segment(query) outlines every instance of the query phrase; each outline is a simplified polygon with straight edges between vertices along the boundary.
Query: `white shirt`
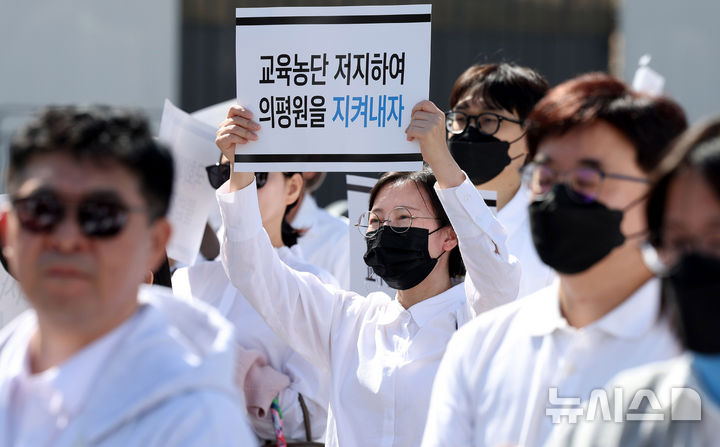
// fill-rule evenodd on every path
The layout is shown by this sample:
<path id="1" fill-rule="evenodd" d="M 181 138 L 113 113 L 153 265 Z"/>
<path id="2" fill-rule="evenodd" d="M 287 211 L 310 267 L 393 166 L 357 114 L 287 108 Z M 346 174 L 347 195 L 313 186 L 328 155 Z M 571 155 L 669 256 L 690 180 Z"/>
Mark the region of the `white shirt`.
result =
<path id="1" fill-rule="evenodd" d="M 654 363 L 625 371 L 612 380 L 607 386 L 608 406 L 610 418 L 604 420 L 600 417 L 590 422 L 588 418 L 579 418 L 577 424 L 563 424 L 553 431 L 547 447 L 632 446 L 655 446 L 712 447 L 717 446 L 720 439 L 720 407 L 712 397 L 708 395 L 703 384 L 692 367 L 692 356 L 687 354 L 668 361 Z M 621 423 L 615 423 L 616 389 L 622 390 Z M 651 402 L 650 398 L 636 399 L 637 395 L 649 392 L 657 399 Z M 630 413 L 635 414 L 635 418 L 628 418 Z M 660 414 L 662 419 L 652 419 Z"/>
<path id="2" fill-rule="evenodd" d="M 302 394 L 308 409 L 313 439 L 322 439 L 326 428 L 330 378 L 327 370 L 316 367 L 293 351 L 290 346 L 274 333 L 239 290 L 235 288 L 228 278 L 221 262 L 211 261 L 176 270 L 172 278 L 173 292 L 178 297 L 189 300 L 199 299 L 213 306 L 235 326 L 236 341 L 244 348 L 261 352 L 265 357 L 272 368 L 288 376 L 291 381 L 290 386 L 281 392 L 278 398 L 283 417 L 283 424 L 286 440 L 306 441 L 306 433 L 303 414 L 297 395 Z M 335 279 L 328 273 L 299 259 L 289 247 L 280 247 L 275 250 L 283 261 L 297 271 L 305 271 L 315 274 L 324 282 L 335 283 Z M 270 413 L 264 419 L 250 418 L 254 431 L 262 440 L 274 439 L 275 435 Z"/>
<path id="3" fill-rule="evenodd" d="M 578 397 L 585 403 L 593 389 L 600 388 L 617 373 L 625 369 L 676 356 L 680 350 L 666 319 L 660 316 L 659 280 L 653 278 L 616 308 L 595 322 L 581 329 L 572 328 L 561 315 L 558 297 L 559 281 L 532 295 L 481 315 L 457 333 L 450 343 L 436 379 L 423 443 L 423 447 L 469 445 L 479 446 L 520 445 L 527 447 L 542 445 L 553 428 L 551 416 L 545 413 L 550 407 L 550 388 L 557 387 L 558 398 Z"/>
<path id="4" fill-rule="evenodd" d="M 536 251 L 532 238 L 528 209 L 529 201 L 529 190 L 522 184 L 511 200 L 498 212 L 497 217 L 507 232 L 506 246 L 511 254 L 518 258 L 522 267 L 522 272 L 518 297 L 523 297 L 539 290 L 551 284 L 556 276 L 555 272 L 548 266 L 541 261 Z"/>
<path id="5" fill-rule="evenodd" d="M 297 244 L 302 251 L 303 258 L 312 264 L 316 265 L 329 272 L 335 277 L 343 289 L 349 289 L 350 285 L 349 247 L 349 231 L 347 221 L 332 215 L 318 206 L 311 194 L 306 193 L 291 224 L 297 230 L 305 231 L 298 239 Z"/>
<path id="6" fill-rule="evenodd" d="M 7 359 L 9 367 L 1 373 L 0 382 L 10 380 L 10 399 L 9 406 L 12 410 L 8 427 L 15 433 L 8 433 L 11 445 L 24 446 L 38 446 L 51 445 L 71 420 L 80 414 L 93 384 L 118 343 L 136 324 L 137 319 L 135 315 L 110 332 L 81 350 L 62 364 L 37 374 L 31 374 L 28 349 L 13 351 Z M 29 337 L 35 332 L 35 318 L 24 328 Z"/>
<path id="7" fill-rule="evenodd" d="M 459 187 L 439 191 L 447 214 L 453 216 L 462 252 L 471 254 L 472 258 L 466 256 L 469 281 L 406 309 L 382 291 L 364 297 L 324 285 L 312 275 L 291 270 L 280 261 L 262 228 L 254 184 L 230 194 L 226 183 L 217 192 L 227 230 L 223 248 L 223 259 L 232 280 L 276 333 L 314 365 L 330 369 L 332 381 L 326 446 L 417 446 L 421 439 L 428 406 L 430 388 L 447 343 L 455 330 L 473 316 L 462 288 L 468 286 L 476 311 L 515 299 L 519 277 L 518 263 L 509 258 L 504 247 L 504 231 L 469 181 Z"/>

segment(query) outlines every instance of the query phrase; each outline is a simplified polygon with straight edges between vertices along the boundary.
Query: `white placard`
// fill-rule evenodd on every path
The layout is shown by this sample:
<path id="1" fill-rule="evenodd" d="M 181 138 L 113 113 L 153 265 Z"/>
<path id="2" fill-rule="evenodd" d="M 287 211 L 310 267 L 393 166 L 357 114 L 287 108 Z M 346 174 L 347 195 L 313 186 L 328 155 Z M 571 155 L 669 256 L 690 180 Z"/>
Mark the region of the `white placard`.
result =
<path id="1" fill-rule="evenodd" d="M 0 265 L 0 329 L 21 313 L 30 307 L 17 281 Z M 8 206 L 9 198 L 8 194 L 0 194 L 0 209 Z"/>
<path id="2" fill-rule="evenodd" d="M 492 212 L 494 216 L 497 216 L 497 191 L 491 190 L 478 190 L 485 203 Z"/>
<path id="3" fill-rule="evenodd" d="M 350 289 L 362 295 L 367 295 L 372 292 L 382 291 L 395 298 L 396 291 L 390 287 L 365 264 L 363 256 L 367 248 L 366 240 L 355 226 L 361 214 L 368 210 L 370 191 L 378 180 L 374 178 L 352 175 L 346 175 L 347 192 L 350 239 Z"/>
<path id="4" fill-rule="evenodd" d="M 205 167 L 219 161 L 220 152 L 215 143 L 216 128 L 199 121 L 175 106 L 166 99 L 160 127 L 159 138 L 171 147 L 175 165 L 175 177 L 172 198 L 169 213 L 169 219 L 172 225 L 172 235 L 167 248 L 167 257 L 189 265 L 193 264 L 198 253 L 211 205 L 215 202 L 215 192 L 209 183 Z"/>
<path id="5" fill-rule="evenodd" d="M 663 94 L 665 82 L 665 78 L 648 66 L 651 60 L 651 56 L 646 54 L 641 57 L 639 62 L 639 66 L 634 75 L 632 83 L 633 90 L 655 96 L 659 96 Z"/>
<path id="6" fill-rule="evenodd" d="M 431 5 L 406 5 L 402 6 L 265 8 L 237 8 L 236 13 L 237 102 L 251 110 L 262 128 L 258 133 L 259 140 L 236 147 L 236 171 L 338 171 L 367 172 L 395 170 L 410 171 L 421 169 L 422 160 L 418 144 L 407 141 L 404 131 L 410 121 L 412 107 L 429 96 Z"/>

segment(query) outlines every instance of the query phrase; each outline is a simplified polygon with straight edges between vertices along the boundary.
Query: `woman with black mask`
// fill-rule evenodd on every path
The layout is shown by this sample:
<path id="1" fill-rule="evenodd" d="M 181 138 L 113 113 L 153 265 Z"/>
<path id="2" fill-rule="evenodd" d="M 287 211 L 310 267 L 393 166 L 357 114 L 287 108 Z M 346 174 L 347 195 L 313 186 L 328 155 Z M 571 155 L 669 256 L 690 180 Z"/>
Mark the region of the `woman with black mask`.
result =
<path id="1" fill-rule="evenodd" d="M 450 110 L 446 112 L 446 125 L 450 152 L 478 190 L 488 190 L 497 192 L 497 217 L 507 232 L 506 246 L 511 254 L 518 258 L 522 266 L 522 274 L 518 296 L 522 297 L 549 285 L 555 277 L 554 272 L 540 260 L 532 244 L 527 207 L 529 200 L 529 191 L 521 182 L 520 168 L 527 163 L 526 120 L 535 104 L 546 94 L 549 87 L 548 82 L 537 72 L 529 68 L 509 63 L 474 65 L 466 69 L 455 81 L 449 99 Z"/>
<path id="2" fill-rule="evenodd" d="M 421 440 L 434 376 L 450 336 L 476 313 L 515 299 L 520 272 L 518 263 L 507 254 L 504 231 L 447 150 L 444 113 L 427 100 L 413 108 L 412 119 L 406 131 L 408 140 L 418 140 L 424 159 L 435 173 L 389 174 L 381 179 L 373 192 L 369 211 L 357 225 L 367 237 L 366 263 L 391 286 L 399 288 L 395 299 L 381 292 L 363 296 L 325 286 L 315 278 L 290 270 L 275 255 L 259 223 L 253 174 L 236 172 L 217 192 L 227 230 L 223 250 L 228 276 L 279 336 L 318 367 L 330 370 L 332 381 L 326 445 L 333 446 L 417 446 Z M 219 129 L 216 142 L 225 155 L 232 158 L 236 145 L 257 139 L 259 128 L 248 109 L 233 107 Z M 464 285 L 453 286 L 451 274 L 459 272 L 458 245 L 468 272 Z"/>
<path id="3" fill-rule="evenodd" d="M 526 182 L 534 197 L 529 209 L 532 237 L 540 258 L 557 272 L 558 278 L 552 285 L 515 302 L 483 314 L 461 329 L 450 342 L 436 379 L 423 446 L 512 444 L 528 447 L 543 445 L 556 423 L 565 423 L 572 418 L 557 407 L 586 403 L 594 389 L 602 387 L 613 376 L 624 369 L 671 358 L 680 350 L 660 309 L 659 284 L 643 261 L 640 241 L 648 229 L 642 205 L 649 191 L 649 173 L 657 166 L 671 140 L 682 132 L 687 124 L 682 109 L 670 99 L 645 96 L 631 91 L 621 82 L 605 74 L 588 74 L 565 82 L 550 90 L 528 116 L 528 150 L 534 162 L 526 167 Z"/>
<path id="4" fill-rule="evenodd" d="M 720 119 L 714 119 L 691 129 L 682 136 L 656 172 L 658 180 L 649 196 L 647 212 L 651 241 L 656 247 L 663 265 L 662 291 L 667 309 L 673 316 L 675 330 L 688 353 L 675 359 L 626 371 L 610 382 L 609 389 L 619 388 L 623 389 L 622 410 L 645 414 L 658 414 L 661 418 L 633 420 L 626 418 L 624 423 L 585 422 L 554 433 L 550 445 L 588 446 L 592 445 L 715 446 L 720 438 Z M 633 406 L 632 401 L 640 390 L 657 398 L 657 403 L 647 399 L 639 401 L 640 405 Z M 614 395 L 610 394 L 609 405 L 615 407 Z"/>

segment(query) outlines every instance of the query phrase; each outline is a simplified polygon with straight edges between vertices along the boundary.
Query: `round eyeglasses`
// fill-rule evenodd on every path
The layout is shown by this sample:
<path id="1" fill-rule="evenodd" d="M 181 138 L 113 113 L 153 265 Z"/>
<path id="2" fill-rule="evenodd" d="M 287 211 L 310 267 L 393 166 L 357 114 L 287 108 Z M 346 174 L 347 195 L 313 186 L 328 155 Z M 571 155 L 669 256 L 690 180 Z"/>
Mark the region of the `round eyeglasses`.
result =
<path id="1" fill-rule="evenodd" d="M 445 113 L 446 119 L 446 127 L 447 131 L 453 134 L 459 134 L 463 133 L 471 121 L 475 121 L 477 130 L 482 133 L 488 135 L 494 135 L 500 128 L 503 121 L 507 121 L 518 124 L 522 124 L 521 120 L 505 117 L 492 112 L 486 112 L 475 115 L 471 115 L 457 111 L 449 111 Z"/>
<path id="2" fill-rule="evenodd" d="M 388 214 L 386 219 L 383 219 L 375 213 L 371 211 L 367 211 L 362 214 L 355 225 L 364 237 L 369 238 L 373 236 L 375 231 L 379 230 L 380 227 L 387 224 L 391 230 L 397 233 L 406 233 L 412 226 L 414 219 L 423 219 L 440 220 L 439 218 L 433 217 L 414 216 L 406 207 L 400 206 L 392 209 Z"/>
<path id="3" fill-rule="evenodd" d="M 537 163 L 530 163 L 522 168 L 522 181 L 534 195 L 542 197 L 550 191 L 555 184 L 564 183 L 568 185 L 573 193 L 572 197 L 580 202 L 589 202 L 594 200 L 599 196 L 604 180 L 608 178 L 649 184 L 648 179 L 613 173 L 607 173 L 597 168 L 586 166 L 577 167 L 561 174 L 546 165 Z"/>

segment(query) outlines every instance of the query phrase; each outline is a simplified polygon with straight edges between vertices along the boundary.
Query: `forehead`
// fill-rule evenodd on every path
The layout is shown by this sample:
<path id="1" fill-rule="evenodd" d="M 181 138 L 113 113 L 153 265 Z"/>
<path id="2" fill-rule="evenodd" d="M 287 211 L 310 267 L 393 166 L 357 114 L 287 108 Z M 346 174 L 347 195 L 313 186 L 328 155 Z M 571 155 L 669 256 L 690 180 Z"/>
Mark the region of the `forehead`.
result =
<path id="1" fill-rule="evenodd" d="M 611 125 L 603 121 L 598 121 L 590 124 L 574 128 L 561 135 L 552 135 L 545 138 L 539 145 L 535 161 L 546 163 L 557 169 L 570 169 L 586 161 L 591 161 L 607 171 L 630 172 L 642 172 L 636 161 L 636 150 L 632 142 Z"/>
<path id="2" fill-rule="evenodd" d="M 373 204 L 372 211 L 385 213 L 398 206 L 403 206 L 407 208 L 411 211 L 420 211 L 435 214 L 430 208 L 430 199 L 427 193 L 423 190 L 421 186 L 412 181 L 403 181 L 405 182 L 394 183 L 386 185 L 379 191 Z"/>
<path id="3" fill-rule="evenodd" d="M 706 227 L 711 227 L 720 232 L 720 198 L 718 194 L 698 171 L 694 169 L 683 169 L 669 185 L 666 201 L 665 212 L 665 224 L 671 226 L 693 227 L 699 230 Z"/>
<path id="4" fill-rule="evenodd" d="M 66 155 L 49 153 L 31 158 L 23 171 L 19 173 L 15 193 L 21 195 L 28 194 L 41 187 L 53 189 L 62 195 L 69 197 L 77 197 L 96 191 L 112 191 L 124 197 L 131 198 L 139 198 L 139 184 L 137 178 L 121 165 L 110 161 L 101 163 L 88 160 L 77 160 Z"/>

